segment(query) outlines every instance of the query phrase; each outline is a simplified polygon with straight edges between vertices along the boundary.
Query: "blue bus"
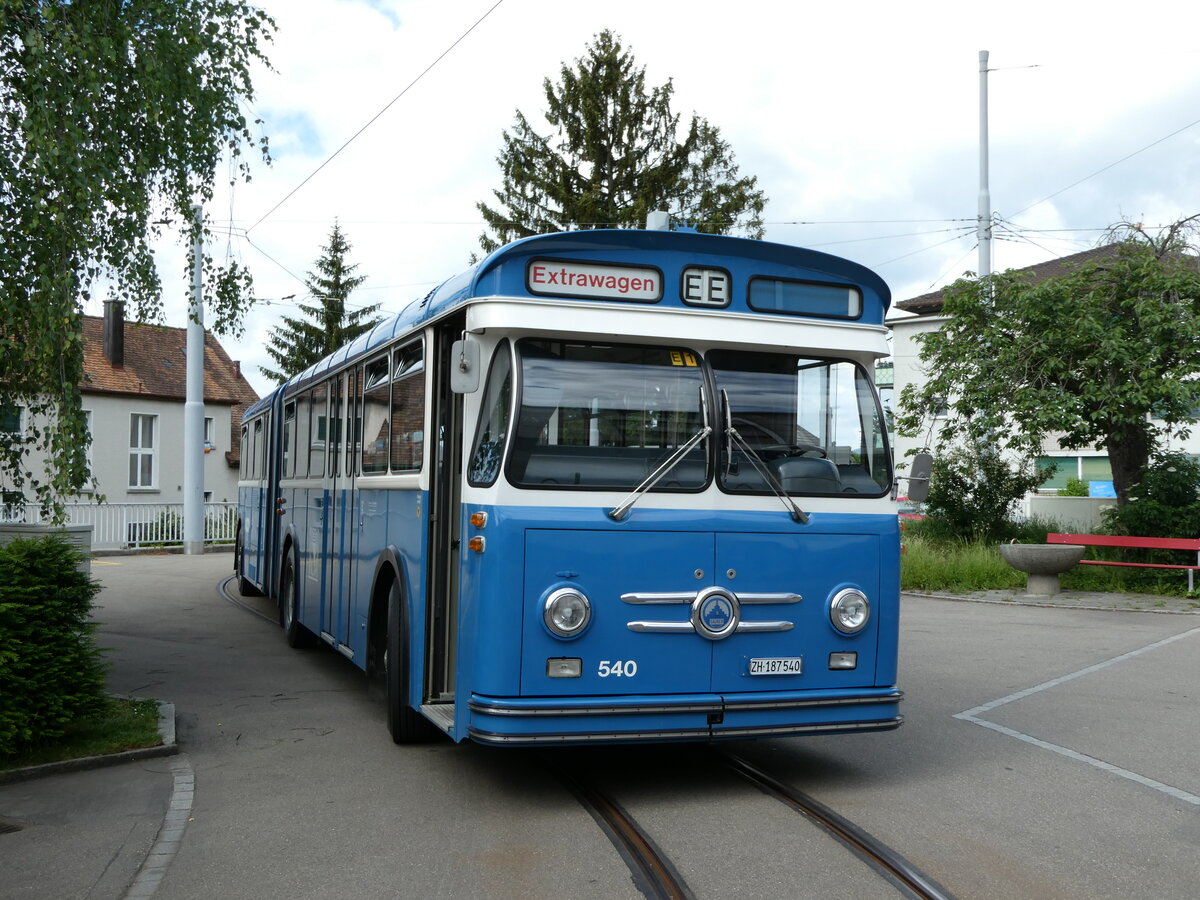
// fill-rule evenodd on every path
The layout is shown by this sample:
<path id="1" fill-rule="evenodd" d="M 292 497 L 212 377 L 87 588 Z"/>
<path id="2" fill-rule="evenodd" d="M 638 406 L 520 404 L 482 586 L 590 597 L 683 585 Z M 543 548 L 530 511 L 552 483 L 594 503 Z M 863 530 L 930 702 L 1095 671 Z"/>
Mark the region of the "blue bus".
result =
<path id="1" fill-rule="evenodd" d="M 898 726 L 899 535 L 891 454 L 873 375 L 874 362 L 888 353 L 884 316 L 891 294 L 877 274 L 844 258 L 768 242 L 669 230 L 592 230 L 534 236 L 505 246 L 278 388 L 247 411 L 243 420 L 236 567 L 240 588 L 277 599 L 283 634 L 291 645 L 324 642 L 361 668 L 386 697 L 390 734 L 399 744 L 437 733 L 496 746 L 698 740 L 887 730 Z"/>

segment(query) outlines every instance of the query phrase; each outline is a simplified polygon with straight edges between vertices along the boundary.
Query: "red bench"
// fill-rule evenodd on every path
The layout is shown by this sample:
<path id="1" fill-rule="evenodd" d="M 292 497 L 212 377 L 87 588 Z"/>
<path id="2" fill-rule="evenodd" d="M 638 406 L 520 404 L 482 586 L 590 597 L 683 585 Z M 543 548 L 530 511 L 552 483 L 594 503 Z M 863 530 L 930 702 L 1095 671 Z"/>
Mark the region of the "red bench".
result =
<path id="1" fill-rule="evenodd" d="M 1081 560 L 1081 564 L 1147 567 L 1188 570 L 1188 589 L 1190 594 L 1194 589 L 1194 574 L 1200 567 L 1200 539 L 1192 538 L 1156 538 L 1060 533 L 1048 533 L 1046 543 L 1076 545 L 1147 549 L 1180 550 L 1196 551 L 1197 555 L 1197 565 L 1183 565 L 1123 562 L 1102 560 Z"/>

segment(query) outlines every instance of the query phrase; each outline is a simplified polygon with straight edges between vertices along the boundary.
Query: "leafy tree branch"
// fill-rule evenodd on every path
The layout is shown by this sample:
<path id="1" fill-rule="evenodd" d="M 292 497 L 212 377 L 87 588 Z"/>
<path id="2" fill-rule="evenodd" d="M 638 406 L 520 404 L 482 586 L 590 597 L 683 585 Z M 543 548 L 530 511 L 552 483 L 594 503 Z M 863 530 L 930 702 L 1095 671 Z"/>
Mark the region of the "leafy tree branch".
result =
<path id="1" fill-rule="evenodd" d="M 0 6 L 0 330 L 0 409 L 24 407 L 30 427 L 24 436 L 0 435 L 0 477 L 9 491 L 26 491 L 61 514 L 61 496 L 76 493 L 87 484 L 87 434 L 79 396 L 83 375 L 82 304 L 99 288 L 124 301 L 135 318 L 152 319 L 162 314 L 162 290 L 152 251 L 167 218 L 189 223 L 185 237 L 189 242 L 205 225 L 193 222 L 192 204 L 211 199 L 218 163 L 228 155 L 241 179 L 250 177 L 243 147 L 267 156 L 266 141 L 256 136 L 242 108 L 254 99 L 250 68 L 266 61 L 261 47 L 274 35 L 274 20 L 244 0 L 5 0 Z M 249 295 L 249 273 L 232 263 L 209 270 L 207 299 L 217 331 L 235 330 Z M 48 456 L 44 474 L 28 471 L 26 463 L 34 448 Z"/>
<path id="2" fill-rule="evenodd" d="M 1127 502 L 1130 489 L 1141 480 L 1152 455 L 1171 430 L 1185 435 L 1200 396 L 1200 267 L 1191 247 L 1198 219 L 1191 216 L 1151 236 L 1140 225 L 1125 223 L 1113 228 L 1111 252 L 1061 276 L 1034 283 L 1027 272 L 1009 271 L 982 281 L 960 280 L 946 290 L 943 314 L 949 318 L 939 330 L 919 336 L 920 359 L 929 377 L 922 385 L 907 385 L 901 394 L 898 426 L 902 433 L 918 435 L 939 404 L 948 404 L 949 414 L 938 435 L 941 447 L 962 439 L 1029 457 L 1038 455 L 1049 437 L 1068 450 L 1097 445 L 1108 453 L 1119 503 Z"/>

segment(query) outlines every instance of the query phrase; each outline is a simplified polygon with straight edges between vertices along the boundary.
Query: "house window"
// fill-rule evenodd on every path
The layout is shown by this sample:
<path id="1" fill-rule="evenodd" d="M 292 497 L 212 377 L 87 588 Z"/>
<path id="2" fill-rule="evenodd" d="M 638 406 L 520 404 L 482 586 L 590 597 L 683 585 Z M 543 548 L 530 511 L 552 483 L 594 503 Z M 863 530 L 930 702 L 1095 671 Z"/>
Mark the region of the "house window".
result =
<path id="1" fill-rule="evenodd" d="M 129 488 L 134 489 L 152 489 L 156 487 L 157 472 L 156 461 L 156 442 L 157 416 L 144 414 L 131 414 L 129 470 Z"/>
<path id="2" fill-rule="evenodd" d="M 1061 490 L 1066 487 L 1068 479 L 1074 478 L 1087 482 L 1107 482 L 1113 479 L 1111 467 L 1107 456 L 1058 456 L 1038 458 L 1037 465 L 1040 472 L 1054 466 L 1056 470 L 1053 476 L 1040 486 L 1039 490 L 1044 492 Z"/>
<path id="3" fill-rule="evenodd" d="M 216 449 L 214 421 L 214 417 L 204 417 L 203 435 L 204 447 L 206 453 Z"/>
<path id="4" fill-rule="evenodd" d="M 8 404 L 1 404 L 0 409 L 0 433 L 13 438 L 23 437 L 23 406 Z"/>

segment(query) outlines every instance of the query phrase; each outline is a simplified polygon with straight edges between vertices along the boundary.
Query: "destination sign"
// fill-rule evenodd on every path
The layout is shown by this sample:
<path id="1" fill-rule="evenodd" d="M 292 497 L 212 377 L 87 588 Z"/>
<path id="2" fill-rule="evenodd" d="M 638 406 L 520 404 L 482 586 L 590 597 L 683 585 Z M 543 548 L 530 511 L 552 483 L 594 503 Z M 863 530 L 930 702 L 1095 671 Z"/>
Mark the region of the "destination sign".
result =
<path id="1" fill-rule="evenodd" d="M 644 302 L 656 302 L 662 297 L 662 276 L 657 268 L 627 266 L 576 261 L 548 260 L 532 260 L 527 268 L 527 287 L 531 293 Z"/>

